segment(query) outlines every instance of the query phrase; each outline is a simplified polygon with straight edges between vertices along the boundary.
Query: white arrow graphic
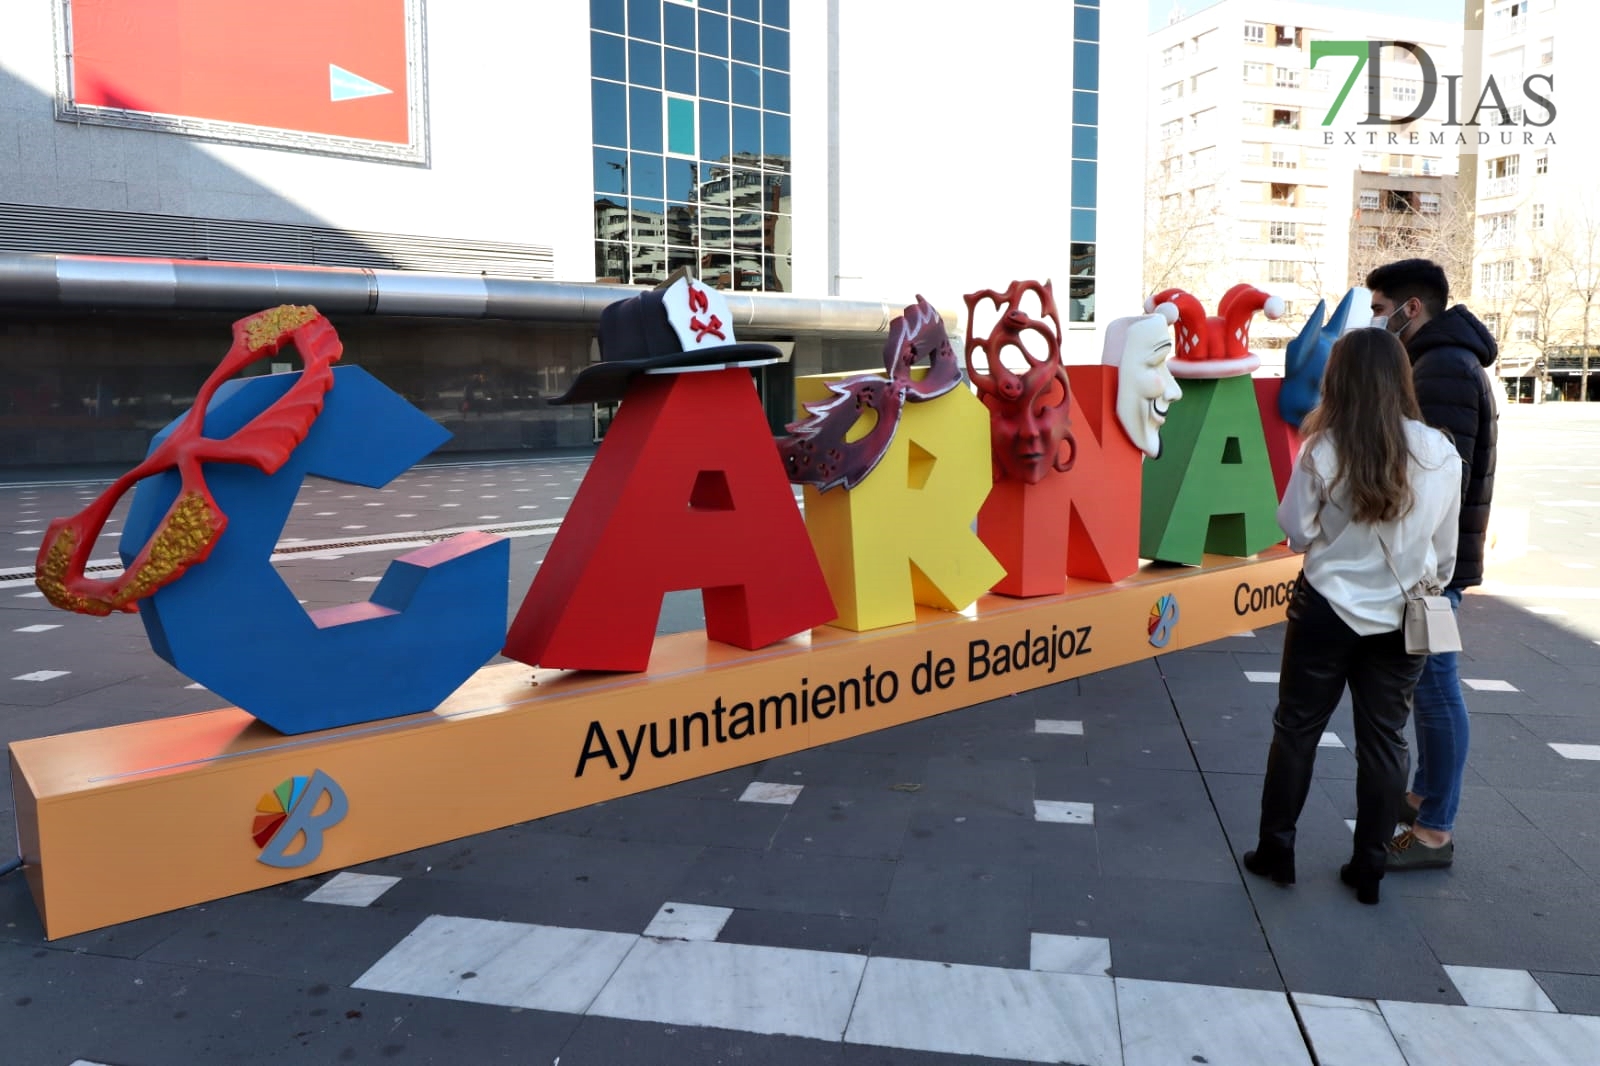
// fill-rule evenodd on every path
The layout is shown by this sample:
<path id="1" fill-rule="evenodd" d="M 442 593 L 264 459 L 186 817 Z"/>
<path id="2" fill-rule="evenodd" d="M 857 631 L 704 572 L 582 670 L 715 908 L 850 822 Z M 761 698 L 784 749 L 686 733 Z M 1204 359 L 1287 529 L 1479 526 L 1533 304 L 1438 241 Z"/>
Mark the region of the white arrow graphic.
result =
<path id="1" fill-rule="evenodd" d="M 335 65 L 329 64 L 330 98 L 333 102 L 390 94 L 392 90 Z"/>

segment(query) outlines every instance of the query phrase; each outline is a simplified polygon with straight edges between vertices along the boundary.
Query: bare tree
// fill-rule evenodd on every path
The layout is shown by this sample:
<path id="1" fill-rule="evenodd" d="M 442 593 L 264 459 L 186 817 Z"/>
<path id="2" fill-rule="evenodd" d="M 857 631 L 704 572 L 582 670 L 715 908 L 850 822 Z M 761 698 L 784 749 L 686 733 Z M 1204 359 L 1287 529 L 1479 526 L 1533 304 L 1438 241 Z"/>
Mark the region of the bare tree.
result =
<path id="1" fill-rule="evenodd" d="M 1352 215 L 1350 241 L 1350 285 L 1363 286 L 1367 275 L 1378 266 L 1401 259 L 1424 258 L 1439 264 L 1455 287 L 1466 292 L 1476 249 L 1474 203 L 1458 193 L 1454 181 L 1448 180 L 1441 185 L 1437 203 L 1423 200 L 1419 193 L 1386 197 L 1379 211 L 1358 210 Z"/>
<path id="2" fill-rule="evenodd" d="M 1181 181 L 1181 175 L 1163 168 L 1157 172 L 1146 201 L 1148 212 L 1143 261 L 1144 291 L 1148 294 L 1175 287 L 1199 294 L 1216 291 L 1216 281 L 1227 272 L 1232 258 L 1222 232 L 1226 224 L 1216 184 L 1194 188 Z"/>
<path id="3" fill-rule="evenodd" d="M 1552 272 L 1556 286 L 1576 318 L 1570 333 L 1579 344 L 1580 366 L 1580 400 L 1587 401 L 1589 397 L 1589 375 L 1596 318 L 1600 311 L 1600 203 L 1591 193 L 1557 210 L 1546 269 Z"/>

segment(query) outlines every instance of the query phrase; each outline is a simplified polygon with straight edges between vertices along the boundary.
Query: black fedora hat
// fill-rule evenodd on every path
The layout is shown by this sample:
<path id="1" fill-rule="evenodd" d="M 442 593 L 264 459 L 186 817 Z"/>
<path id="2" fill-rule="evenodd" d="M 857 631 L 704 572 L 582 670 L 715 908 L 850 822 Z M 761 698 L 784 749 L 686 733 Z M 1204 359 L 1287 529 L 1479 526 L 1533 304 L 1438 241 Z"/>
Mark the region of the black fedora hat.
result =
<path id="1" fill-rule="evenodd" d="M 756 366 L 783 361 L 783 352 L 769 344 L 736 342 L 730 313 L 723 294 L 693 278 L 686 269 L 680 269 L 660 287 L 608 305 L 602 310 L 599 328 L 600 361 L 581 370 L 566 393 L 549 401 L 553 404 L 607 403 L 622 399 L 630 379 L 639 373 L 699 371 L 739 366 Z"/>

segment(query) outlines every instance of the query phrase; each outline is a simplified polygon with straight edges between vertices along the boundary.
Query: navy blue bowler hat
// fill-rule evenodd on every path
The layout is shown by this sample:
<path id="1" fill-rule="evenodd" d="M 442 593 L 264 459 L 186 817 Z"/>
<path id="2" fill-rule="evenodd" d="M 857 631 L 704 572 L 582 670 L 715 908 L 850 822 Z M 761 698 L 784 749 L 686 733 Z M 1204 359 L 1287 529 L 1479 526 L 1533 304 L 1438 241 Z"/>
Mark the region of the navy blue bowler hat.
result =
<path id="1" fill-rule="evenodd" d="M 693 279 L 686 270 L 681 270 L 660 287 L 608 305 L 602 310 L 599 328 L 600 361 L 581 370 L 566 393 L 548 402 L 558 405 L 613 402 L 623 398 L 629 381 L 636 375 L 648 372 L 682 372 L 740 366 L 757 366 L 783 361 L 783 352 L 769 344 L 736 342 L 727 302 L 720 292 Z"/>

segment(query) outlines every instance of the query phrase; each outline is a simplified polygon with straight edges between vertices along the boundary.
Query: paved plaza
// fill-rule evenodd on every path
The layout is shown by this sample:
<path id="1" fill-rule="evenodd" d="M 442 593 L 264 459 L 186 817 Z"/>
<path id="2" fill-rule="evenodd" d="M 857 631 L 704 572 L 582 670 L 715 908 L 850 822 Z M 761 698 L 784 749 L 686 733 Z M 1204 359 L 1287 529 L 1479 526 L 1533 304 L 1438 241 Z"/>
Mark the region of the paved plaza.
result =
<path id="1" fill-rule="evenodd" d="M 1331 722 L 1302 824 L 1298 884 L 1287 890 L 1242 873 L 1237 856 L 1251 847 L 1282 644 L 1279 626 L 679 785 L 90 933 L 48 942 L 20 872 L 0 878 L 0 1062 L 28 1066 L 366 1062 L 604 1066 L 1019 1063 L 1250 1066 L 1579 1066 L 1600 1061 L 1600 404 L 1506 408 L 1503 412 L 1489 584 L 1465 598 L 1463 670 L 1474 733 L 1453 868 L 1386 878 L 1380 907 L 1362 907 L 1337 880 L 1355 811 L 1349 704 Z M 94 619 L 53 610 L 30 583 L 34 554 L 48 520 L 83 507 L 114 471 L 0 473 L 0 742 L 213 709 L 218 701 L 157 658 L 135 616 Z M 308 481 L 280 546 L 279 569 L 309 608 L 364 599 L 389 560 L 441 530 L 484 528 L 513 537 L 508 608 L 519 603 L 588 465 L 586 456 L 423 464 L 381 491 Z M 662 631 L 699 628 L 698 597 L 675 593 L 663 614 Z M 0 795 L 0 857 L 16 852 L 8 778 Z M 148 844 L 178 864 L 201 861 L 152 824 Z M 113 557 L 115 521 L 95 557 Z"/>

